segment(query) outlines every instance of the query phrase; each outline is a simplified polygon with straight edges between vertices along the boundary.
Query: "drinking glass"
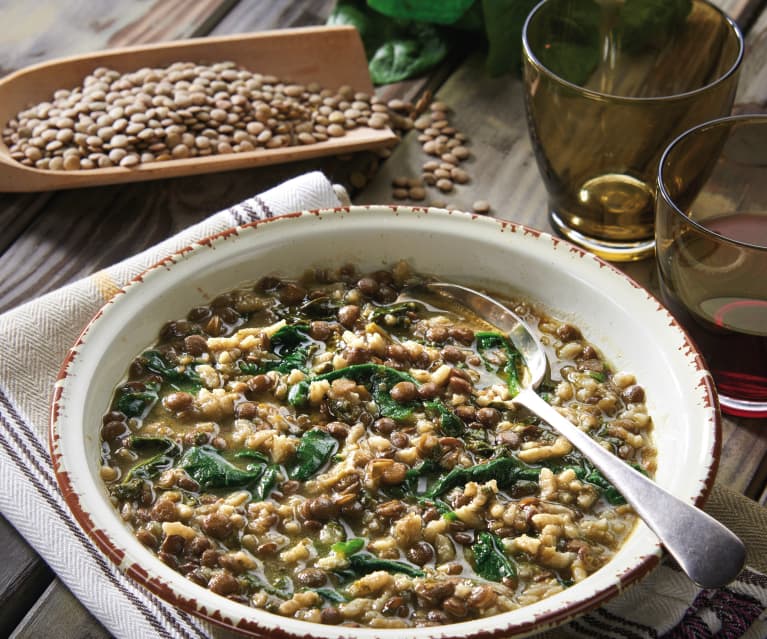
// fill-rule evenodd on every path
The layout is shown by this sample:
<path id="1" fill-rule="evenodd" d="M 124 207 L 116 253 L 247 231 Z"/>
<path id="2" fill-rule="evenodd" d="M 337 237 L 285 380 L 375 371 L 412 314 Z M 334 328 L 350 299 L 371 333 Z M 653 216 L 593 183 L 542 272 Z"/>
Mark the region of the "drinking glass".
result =
<path id="1" fill-rule="evenodd" d="M 729 114 L 736 89 L 738 71 L 743 53 L 743 40 L 736 24 L 717 8 L 704 0 L 597 0 L 543 0 L 528 16 L 523 32 L 525 95 L 529 129 L 536 157 L 548 194 L 550 223 L 559 234 L 608 260 L 627 261 L 651 256 L 654 246 L 653 230 L 655 181 L 659 158 L 670 140 L 696 124 Z"/>
<path id="2" fill-rule="evenodd" d="M 752 115 L 723 118 L 697 126 L 676 139 L 665 152 L 659 164 L 656 209 L 656 256 L 663 299 L 697 344 L 714 378 L 723 412 L 746 417 L 767 417 L 767 116 Z"/>

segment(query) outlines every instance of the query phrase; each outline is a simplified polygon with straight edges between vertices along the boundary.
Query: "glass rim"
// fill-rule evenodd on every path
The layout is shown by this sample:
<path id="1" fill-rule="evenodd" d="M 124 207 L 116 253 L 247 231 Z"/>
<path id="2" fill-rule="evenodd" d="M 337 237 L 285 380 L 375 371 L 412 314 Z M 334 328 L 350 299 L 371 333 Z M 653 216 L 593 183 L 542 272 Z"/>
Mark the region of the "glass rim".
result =
<path id="1" fill-rule="evenodd" d="M 671 209 L 674 214 L 680 217 L 697 231 L 707 237 L 713 240 L 760 252 L 767 252 L 767 246 L 754 244 L 723 235 L 706 227 L 695 220 L 678 207 L 666 188 L 663 170 L 669 156 L 678 144 L 691 137 L 700 133 L 705 129 L 714 128 L 744 122 L 756 121 L 767 127 L 767 114 L 748 114 L 732 115 L 710 120 L 697 125 L 684 132 L 671 141 L 664 151 L 658 164 L 657 177 L 657 194 Z"/>
<path id="2" fill-rule="evenodd" d="M 589 97 L 604 101 L 614 101 L 639 104 L 644 103 L 679 101 L 687 99 L 710 90 L 723 83 L 739 70 L 744 54 L 745 44 L 741 30 L 732 18 L 721 9 L 707 0 L 697 0 L 712 8 L 719 14 L 735 36 L 738 43 L 738 51 L 732 66 L 710 83 L 689 91 L 662 96 L 640 97 L 622 96 L 590 89 L 566 80 L 543 64 L 533 52 L 527 37 L 528 29 L 531 22 L 544 5 L 552 3 L 557 0 L 541 0 L 529 13 L 524 23 L 522 31 L 522 41 L 524 57 L 536 67 L 564 85 Z"/>

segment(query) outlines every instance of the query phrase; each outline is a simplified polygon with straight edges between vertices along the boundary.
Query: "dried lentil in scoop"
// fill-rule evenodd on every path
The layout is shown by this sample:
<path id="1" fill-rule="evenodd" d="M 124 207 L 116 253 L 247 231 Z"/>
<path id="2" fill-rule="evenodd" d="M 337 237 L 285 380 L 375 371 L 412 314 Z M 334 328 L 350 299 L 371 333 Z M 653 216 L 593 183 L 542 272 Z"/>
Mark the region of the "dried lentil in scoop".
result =
<path id="1" fill-rule="evenodd" d="M 225 61 L 207 65 L 179 62 L 160 68 L 143 68 L 127 74 L 103 67 L 96 69 L 74 88 L 57 90 L 49 100 L 29 107 L 8 122 L 3 131 L 3 139 L 13 159 L 26 166 L 50 170 L 72 170 L 115 167 L 133 167 L 146 163 L 318 143 L 360 126 L 385 127 L 390 122 L 387 113 L 373 113 L 370 95 L 344 87 L 333 90 L 314 84 L 292 84 L 275 77 L 239 68 L 234 62 Z"/>

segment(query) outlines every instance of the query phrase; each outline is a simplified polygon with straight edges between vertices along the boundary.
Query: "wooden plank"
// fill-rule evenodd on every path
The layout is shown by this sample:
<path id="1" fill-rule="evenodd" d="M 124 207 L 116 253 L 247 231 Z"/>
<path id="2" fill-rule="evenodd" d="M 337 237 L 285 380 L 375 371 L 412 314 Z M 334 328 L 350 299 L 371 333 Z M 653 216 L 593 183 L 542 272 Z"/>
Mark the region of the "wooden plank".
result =
<path id="1" fill-rule="evenodd" d="M 335 3 L 335 0 L 306 0 L 298 3 L 292 0 L 270 0 L 272 1 L 255 3 L 248 1 L 240 2 L 235 6 L 210 30 L 209 35 L 233 34 L 270 29 L 283 28 L 287 26 L 321 25 L 325 23 Z"/>
<path id="2" fill-rule="evenodd" d="M 0 539 L 3 539 L 3 558 L 0 562 L 0 636 L 7 636 L 49 584 L 53 575 L 47 565 L 43 563 L 35 552 L 18 534 L 4 518 L 0 517 Z"/>
<path id="3" fill-rule="evenodd" d="M 13 25 L 13 29 L 5 29 L 0 44 L 0 76 L 29 65 L 59 57 L 142 42 L 150 42 L 196 36 L 205 33 L 237 0 L 201 0 L 191 3 L 186 0 L 136 0 L 117 2 L 110 0 L 70 0 L 65 3 L 50 0 L 31 4 L 23 0 L 6 0 L 2 5 L 0 15 L 5 25 Z"/>
<path id="4" fill-rule="evenodd" d="M 490 201 L 497 217 L 542 228 L 546 226 L 546 197 L 532 153 L 526 126 L 522 83 L 518 78 L 509 76 L 492 78 L 485 73 L 483 55 L 477 52 L 455 71 L 435 95 L 451 108 L 450 124 L 470 136 L 468 146 L 473 156 L 461 166 L 473 177 L 469 184 L 457 186 L 453 192 L 445 194 L 432 187 L 428 192 L 431 200 L 443 201 L 450 207 L 469 211 L 474 201 L 481 199 Z M 418 177 L 424 162 L 433 158 L 425 154 L 417 140 L 417 131 L 411 131 L 367 187 L 355 200 L 360 203 L 392 202 L 391 181 L 398 176 Z"/>
<path id="5" fill-rule="evenodd" d="M 723 421 L 723 441 L 719 467 L 716 480 L 731 489 L 739 492 L 757 501 L 762 499 L 767 486 L 767 419 L 744 419 L 738 420 L 724 416 Z"/>
<path id="6" fill-rule="evenodd" d="M 764 0 L 726 0 L 719 2 L 713 0 L 715 4 L 719 6 L 732 16 L 744 33 L 749 32 L 753 29 L 754 21 L 759 17 L 760 12 L 764 10 L 765 4 Z"/>
<path id="7" fill-rule="evenodd" d="M 735 112 L 741 113 L 764 112 L 767 107 L 767 7 L 764 2 L 761 14 L 755 22 L 746 40 L 746 54 L 742 65 L 736 102 Z"/>
<path id="8" fill-rule="evenodd" d="M 239 0 L 196 0 L 192 2 L 185 0 L 155 0 L 154 5 L 138 19 L 126 25 L 111 36 L 105 48 L 121 47 L 141 42 L 158 42 L 207 35 L 235 7 L 239 4 Z M 94 10 L 89 9 L 92 16 Z M 112 3 L 119 5 L 123 3 Z"/>
<path id="9" fill-rule="evenodd" d="M 53 196 L 44 211 L 0 258 L 0 313 L 26 301 L 137 253 L 219 210 L 227 207 L 296 175 L 328 166 L 317 159 L 267 168 L 246 170 L 123 186 L 101 187 L 60 192 Z"/>
<path id="10" fill-rule="evenodd" d="M 89 613 L 59 580 L 55 579 L 9 637 L 9 639 L 35 639 L 54 636 L 58 639 L 107 639 L 112 635 Z"/>
<path id="11" fill-rule="evenodd" d="M 0 45 L 1 75 L 30 64 L 65 55 L 137 43 L 196 36 L 206 32 L 232 4 L 232 0 L 205 0 L 191 4 L 183 0 L 137 0 L 119 3 L 89 0 L 69 3 L 44 2 L 31 6 L 27 2 L 13 1 L 4 3 L 0 15 L 6 24 L 13 24 L 15 29 L 7 30 Z M 51 578 L 50 570 L 10 525 L 0 516 L 0 533 L 5 541 L 0 550 L 0 636 L 7 636 Z M 68 597 L 75 603 L 70 608 L 70 614 L 62 615 L 63 606 L 52 605 L 53 615 L 26 636 L 49 636 L 54 627 L 58 637 L 103 637 L 109 635 L 96 622 L 91 629 L 90 615 L 56 579 L 49 592 L 49 603 Z M 44 218 L 52 195 L 45 193 L 19 196 L 0 195 L 0 223 L 4 230 L 0 244 L 2 254 L 33 221 Z M 68 210 L 51 237 L 68 232 L 67 218 L 79 215 L 77 203 L 69 202 Z M 46 243 L 45 237 L 38 238 L 32 233 L 27 245 L 34 252 Z M 15 258 L 20 265 L 27 259 L 16 251 L 8 262 L 12 272 Z M 60 632 L 63 617 L 69 624 L 67 632 Z M 24 295 L 15 298 L 15 304 L 25 301 Z M 23 623 L 19 631 L 23 635 L 25 631 Z M 51 242 L 55 253 L 56 239 Z"/>

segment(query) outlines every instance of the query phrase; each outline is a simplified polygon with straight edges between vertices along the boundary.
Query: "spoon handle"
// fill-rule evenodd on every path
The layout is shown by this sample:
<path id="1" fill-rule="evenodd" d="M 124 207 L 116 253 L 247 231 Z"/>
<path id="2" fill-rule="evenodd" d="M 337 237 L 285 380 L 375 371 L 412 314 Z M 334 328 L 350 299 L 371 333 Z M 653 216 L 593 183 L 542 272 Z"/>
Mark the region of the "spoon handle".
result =
<path id="1" fill-rule="evenodd" d="M 720 587 L 732 581 L 740 572 L 745 562 L 745 547 L 738 537 L 717 521 L 698 508 L 675 497 L 605 449 L 588 435 L 561 415 L 531 389 L 524 389 L 513 399 L 542 418 L 563 435 L 589 459 L 620 491 L 626 500 L 654 533 L 688 576 L 701 587 Z"/>

